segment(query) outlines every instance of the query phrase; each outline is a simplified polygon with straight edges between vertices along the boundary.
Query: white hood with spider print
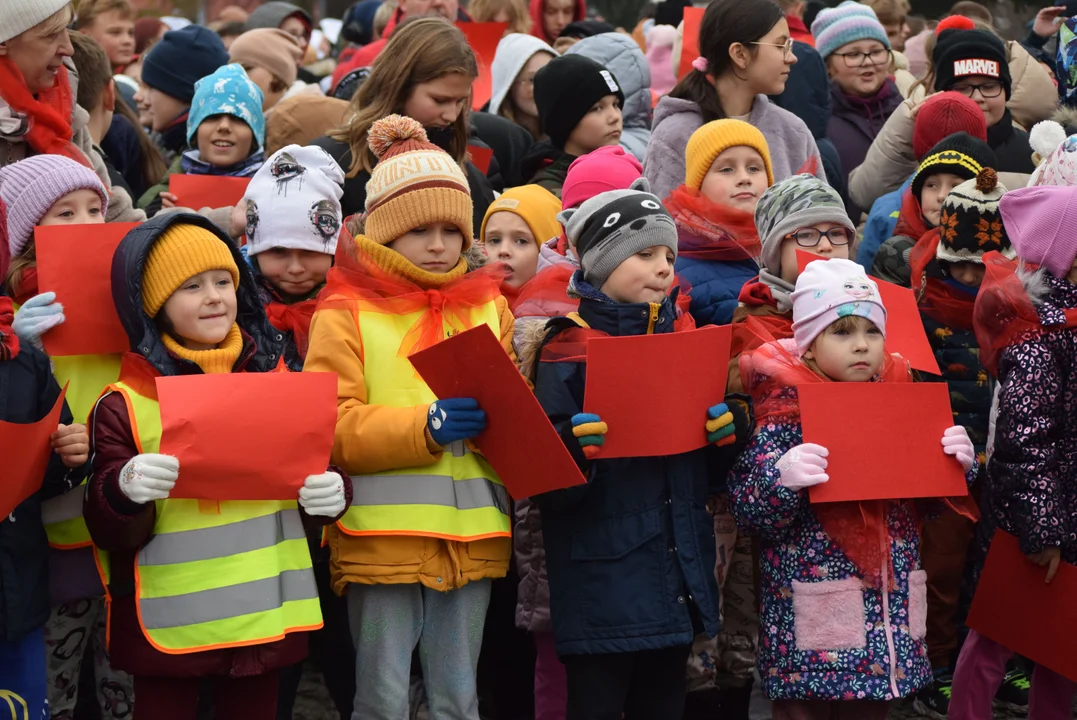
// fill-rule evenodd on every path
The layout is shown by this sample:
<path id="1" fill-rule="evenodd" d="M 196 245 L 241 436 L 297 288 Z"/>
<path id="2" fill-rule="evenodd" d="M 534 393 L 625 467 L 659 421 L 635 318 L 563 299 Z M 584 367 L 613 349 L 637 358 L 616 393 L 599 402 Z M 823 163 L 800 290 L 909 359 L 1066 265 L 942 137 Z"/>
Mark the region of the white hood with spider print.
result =
<path id="1" fill-rule="evenodd" d="M 270 157 L 253 177 L 241 203 L 246 209 L 246 237 L 249 257 L 276 247 L 334 254 L 342 221 L 341 199 L 343 192 L 344 172 L 335 160 L 321 148 L 313 146 L 302 147 L 294 144 L 283 148 Z"/>

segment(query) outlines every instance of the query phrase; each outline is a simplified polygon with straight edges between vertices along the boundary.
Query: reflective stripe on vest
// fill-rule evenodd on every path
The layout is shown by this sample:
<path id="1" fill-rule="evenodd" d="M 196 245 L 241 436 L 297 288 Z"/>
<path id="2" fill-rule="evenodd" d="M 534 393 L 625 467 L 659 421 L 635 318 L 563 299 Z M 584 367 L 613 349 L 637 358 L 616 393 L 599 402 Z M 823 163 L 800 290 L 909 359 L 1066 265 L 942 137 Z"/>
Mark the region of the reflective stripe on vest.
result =
<path id="1" fill-rule="evenodd" d="M 484 458 L 469 451 L 462 441 L 446 449 L 433 464 L 419 468 L 408 468 L 352 477 L 353 497 L 351 508 L 338 523 L 340 530 L 352 535 L 417 535 L 467 542 L 486 538 L 511 536 L 511 508 L 508 493 L 495 472 Z M 420 314 L 397 315 L 360 310 L 358 324 L 363 351 L 364 378 L 369 404 L 402 407 L 427 406 L 437 398 L 406 358 L 397 353 L 404 336 Z M 500 332 L 500 320 L 496 304 L 492 301 L 471 311 L 471 325 L 487 324 L 496 334 Z M 446 324 L 446 335 L 452 329 Z"/>
<path id="2" fill-rule="evenodd" d="M 154 535 L 136 555 L 135 574 L 138 617 L 145 637 L 159 651 L 176 654 L 273 642 L 292 632 L 313 630 L 322 627 L 319 599 L 301 516 L 296 501 L 220 501 L 219 512 L 203 512 L 197 499 L 172 499 L 157 502 Z M 119 382 L 109 388 L 124 395 L 138 449 L 143 453 L 159 453 L 161 426 L 158 404 Z"/>

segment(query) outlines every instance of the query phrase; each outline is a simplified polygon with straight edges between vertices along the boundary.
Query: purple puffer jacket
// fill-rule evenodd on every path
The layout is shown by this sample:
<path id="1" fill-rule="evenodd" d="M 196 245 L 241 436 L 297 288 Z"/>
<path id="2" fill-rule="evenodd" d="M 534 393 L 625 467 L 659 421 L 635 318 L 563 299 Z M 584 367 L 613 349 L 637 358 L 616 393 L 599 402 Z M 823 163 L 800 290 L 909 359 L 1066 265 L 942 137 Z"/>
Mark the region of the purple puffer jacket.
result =
<path id="1" fill-rule="evenodd" d="M 979 560 L 983 557 L 996 527 L 1017 536 L 1024 553 L 1036 553 L 1048 547 L 1060 547 L 1063 562 L 1077 563 L 1077 383 L 1077 331 L 1061 328 L 1003 350 L 998 363 L 999 395 L 993 454 L 989 463 L 979 533 Z M 1077 308 L 1077 285 L 1042 272 L 1023 277 L 1043 325 L 1065 325 L 1064 310 Z"/>

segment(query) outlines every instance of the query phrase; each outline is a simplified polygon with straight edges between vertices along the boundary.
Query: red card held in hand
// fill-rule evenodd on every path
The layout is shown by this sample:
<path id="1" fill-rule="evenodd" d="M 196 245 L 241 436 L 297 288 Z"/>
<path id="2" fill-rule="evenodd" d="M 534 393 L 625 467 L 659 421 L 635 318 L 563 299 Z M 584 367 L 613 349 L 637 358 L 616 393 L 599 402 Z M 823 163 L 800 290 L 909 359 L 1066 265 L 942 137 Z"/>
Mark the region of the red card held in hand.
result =
<path id="1" fill-rule="evenodd" d="M 490 101 L 492 93 L 492 81 L 491 68 L 499 42 L 505 34 L 507 27 L 506 22 L 459 22 L 455 25 L 463 32 L 475 56 L 479 73 L 472 86 L 472 109 L 478 111 Z"/>
<path id="2" fill-rule="evenodd" d="M 1064 562 L 1060 564 L 1056 575 L 1050 584 L 1045 583 L 1047 568 L 1033 564 L 1022 552 L 1017 538 L 1001 530 L 996 530 L 980 579 L 966 624 L 980 634 L 1033 661 L 1077 683 L 1077 655 L 1072 651 L 1077 645 L 1077 605 L 1073 600 L 1077 595 L 1077 567 Z"/>
<path id="3" fill-rule="evenodd" d="M 588 339 L 587 344 L 587 374 L 584 405 L 585 412 L 597 414 L 610 428 L 597 458 L 643 457 L 679 454 L 706 446 L 707 409 L 723 401 L 727 381 L 731 326 L 706 326 L 692 331 L 647 335 Z"/>
<path id="4" fill-rule="evenodd" d="M 170 497 L 215 500 L 295 500 L 307 476 L 325 472 L 330 462 L 337 414 L 337 376 L 333 373 L 289 373 L 273 372 L 175 376 L 156 378 L 162 425 L 160 452 L 179 458 L 180 475 Z"/>
<path id="5" fill-rule="evenodd" d="M 197 211 L 207 207 L 213 209 L 236 206 L 245 194 L 251 178 L 184 174 L 171 175 L 169 183 L 169 191 L 177 196 L 176 206 Z"/>
<path id="6" fill-rule="evenodd" d="M 24 424 L 0 421 L 0 454 L 4 459 L 3 480 L 0 484 L 0 520 L 5 519 L 24 501 L 40 489 L 52 452 L 50 437 L 58 428 L 67 389 L 65 385 L 51 410 L 40 421 Z"/>
<path id="7" fill-rule="evenodd" d="M 941 374 L 938 364 L 923 326 L 915 296 L 910 289 L 872 277 L 871 280 L 877 284 L 882 303 L 886 310 L 886 338 L 885 345 L 887 352 L 897 354 L 909 362 L 914 369 L 937 375 Z M 798 248 L 797 259 L 800 272 L 811 262 L 826 260 Z"/>
<path id="8" fill-rule="evenodd" d="M 63 306 L 65 321 L 41 336 L 46 350 L 52 356 L 123 353 L 130 349 L 130 343 L 116 311 L 111 291 L 111 268 L 114 252 L 128 231 L 137 226 L 136 222 L 42 227 L 35 228 L 35 241 L 39 287 L 40 292 L 55 291 L 59 303 Z"/>
<path id="9" fill-rule="evenodd" d="M 827 382 L 797 386 L 804 442 L 818 444 L 828 449 L 827 465 L 828 482 L 809 489 L 811 503 L 966 496 L 968 492 L 963 470 L 956 458 L 943 452 L 942 439 L 945 431 L 954 425 L 947 384 L 941 383 L 889 383 Z"/>
<path id="10" fill-rule="evenodd" d="M 522 376 L 489 326 L 484 324 L 453 336 L 408 358 L 433 392 L 440 398 L 475 398 L 486 414 L 487 427 L 474 441 L 513 497 L 519 499 L 585 483 L 585 479 Z"/>

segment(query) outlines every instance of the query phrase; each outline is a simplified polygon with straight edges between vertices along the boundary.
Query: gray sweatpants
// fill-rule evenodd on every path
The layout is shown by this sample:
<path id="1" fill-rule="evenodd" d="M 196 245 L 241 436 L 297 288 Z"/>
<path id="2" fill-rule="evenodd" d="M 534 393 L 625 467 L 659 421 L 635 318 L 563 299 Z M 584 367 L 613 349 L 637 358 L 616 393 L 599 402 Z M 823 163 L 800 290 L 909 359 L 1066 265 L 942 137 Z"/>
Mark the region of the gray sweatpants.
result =
<path id="1" fill-rule="evenodd" d="M 352 720 L 407 720 L 409 709 L 409 682 L 413 649 L 418 645 L 431 720 L 479 720 L 476 675 L 486 614 L 491 592 L 491 580 L 481 580 L 449 592 L 439 592 L 418 584 L 374 585 L 351 584 L 346 592 L 351 632 L 356 650 L 356 691 Z"/>

